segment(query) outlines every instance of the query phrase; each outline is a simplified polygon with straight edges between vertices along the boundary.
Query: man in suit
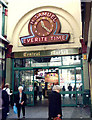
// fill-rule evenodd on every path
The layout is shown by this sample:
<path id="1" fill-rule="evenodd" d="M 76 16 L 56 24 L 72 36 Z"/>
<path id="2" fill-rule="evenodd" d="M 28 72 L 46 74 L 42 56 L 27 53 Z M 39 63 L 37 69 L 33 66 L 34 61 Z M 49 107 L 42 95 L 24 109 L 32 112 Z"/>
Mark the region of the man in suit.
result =
<path id="1" fill-rule="evenodd" d="M 58 117 L 62 118 L 62 114 L 61 105 L 61 97 L 60 93 L 61 87 L 58 85 L 54 85 L 52 91 L 49 95 L 49 119 L 52 120 L 56 117 Z"/>
<path id="2" fill-rule="evenodd" d="M 19 92 L 15 95 L 15 101 L 18 112 L 18 119 L 20 119 L 20 115 L 21 109 L 22 107 L 23 118 L 25 118 L 25 111 L 26 99 L 27 99 L 26 95 L 23 91 L 23 87 L 21 86 L 18 87 Z"/>

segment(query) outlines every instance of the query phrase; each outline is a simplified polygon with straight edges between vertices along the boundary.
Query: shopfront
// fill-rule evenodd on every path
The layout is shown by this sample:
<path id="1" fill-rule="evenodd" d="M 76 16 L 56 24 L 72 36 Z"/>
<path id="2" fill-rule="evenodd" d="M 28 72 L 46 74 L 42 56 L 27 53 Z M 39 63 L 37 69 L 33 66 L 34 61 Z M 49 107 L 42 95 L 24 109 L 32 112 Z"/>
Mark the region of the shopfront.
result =
<path id="1" fill-rule="evenodd" d="M 12 88 L 15 94 L 18 90 L 18 86 L 21 85 L 23 86 L 24 90 L 27 95 L 27 105 L 34 105 L 34 83 L 35 83 L 39 84 L 40 82 L 43 88 L 43 94 L 44 98 L 48 99 L 48 94 L 50 93 L 53 86 L 54 81 L 57 80 L 58 80 L 58 84 L 62 87 L 61 96 L 62 94 L 62 106 L 72 106 L 83 105 L 83 92 L 84 88 L 83 77 L 83 73 L 82 56 L 77 54 L 78 50 L 79 49 L 67 49 L 65 50 L 59 50 L 49 51 L 45 51 L 45 54 L 43 52 L 39 51 L 39 54 L 36 50 L 35 52 L 14 53 L 14 59 L 11 60 L 13 61 L 12 68 L 13 68 L 12 73 Z M 69 87 L 69 83 L 72 88 L 70 91 Z M 71 54 L 72 51 L 72 55 L 68 55 L 66 55 L 70 53 Z M 50 55 L 46 57 L 45 55 L 47 54 L 47 55 L 49 54 Z M 53 52 L 53 56 L 50 56 L 51 53 L 52 54 Z M 49 80 L 46 79 L 47 75 Z M 65 90 L 62 88 L 65 87 Z M 38 56 L 35 56 L 36 55 Z"/>
<path id="2" fill-rule="evenodd" d="M 48 3 L 47 0 L 41 1 L 31 1 L 33 0 L 22 1 L 22 5 L 20 8 L 21 1 L 17 0 L 15 1 L 17 2 L 13 1 L 9 4 L 8 15 L 8 36 L 7 36 L 13 46 L 12 51 L 12 58 L 8 59 L 7 65 L 11 66 L 11 62 L 12 64 L 12 71 L 11 68 L 7 67 L 7 72 L 6 74 L 8 78 L 8 81 L 13 84 L 11 84 L 11 88 L 12 88 L 15 95 L 18 90 L 18 86 L 21 85 L 24 87 L 24 90 L 27 95 L 27 105 L 34 105 L 34 83 L 41 83 L 43 87 L 44 91 L 44 94 L 45 98 L 47 97 L 54 83 L 49 80 L 56 79 L 62 88 L 61 94 L 62 96 L 62 100 L 63 106 L 73 106 L 82 105 L 83 103 L 83 94 L 84 86 L 85 84 L 85 88 L 88 84 L 88 81 L 86 80 L 84 85 L 83 70 L 82 55 L 80 51 L 81 47 L 80 39 L 82 34 L 81 14 L 81 10 L 80 1 L 68 0 L 70 1 L 64 0 L 65 1 L 57 0 L 59 1 L 54 0 L 50 0 Z M 69 83 L 72 89 L 70 91 L 69 87 Z M 7 74 L 9 70 L 11 74 Z M 13 7 L 14 6 L 16 6 L 16 10 Z M 17 12 L 15 11 L 20 10 Z M 13 17 L 13 22 L 12 20 Z M 11 78 L 12 75 L 12 80 Z"/>

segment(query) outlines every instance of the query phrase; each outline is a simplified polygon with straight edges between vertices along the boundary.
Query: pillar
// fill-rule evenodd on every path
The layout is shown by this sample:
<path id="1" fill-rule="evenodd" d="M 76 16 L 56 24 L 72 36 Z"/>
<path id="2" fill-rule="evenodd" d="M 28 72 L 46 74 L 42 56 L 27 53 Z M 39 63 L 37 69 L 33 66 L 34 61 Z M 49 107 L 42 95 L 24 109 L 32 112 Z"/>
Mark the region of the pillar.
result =
<path id="1" fill-rule="evenodd" d="M 10 84 L 10 88 L 11 88 L 12 78 L 12 73 L 11 75 L 12 71 L 12 58 L 11 60 L 12 56 L 11 54 L 12 52 L 12 48 L 13 46 L 12 45 L 8 45 L 7 47 L 6 58 L 6 81 L 5 79 L 6 83 L 9 83 Z"/>
<path id="2" fill-rule="evenodd" d="M 89 70 L 90 82 L 90 89 L 91 101 L 91 108 L 90 106 L 91 110 L 91 118 L 92 116 L 92 60 L 89 64 Z"/>
<path id="3" fill-rule="evenodd" d="M 89 85 L 90 83 L 89 80 L 90 82 L 89 77 L 88 71 L 89 73 L 88 67 L 87 54 L 87 45 L 85 45 L 85 43 L 83 39 L 80 39 L 80 41 L 82 46 L 82 50 L 83 64 L 83 75 L 84 87 L 83 100 L 83 104 L 86 105 L 90 105 L 90 90 Z"/>

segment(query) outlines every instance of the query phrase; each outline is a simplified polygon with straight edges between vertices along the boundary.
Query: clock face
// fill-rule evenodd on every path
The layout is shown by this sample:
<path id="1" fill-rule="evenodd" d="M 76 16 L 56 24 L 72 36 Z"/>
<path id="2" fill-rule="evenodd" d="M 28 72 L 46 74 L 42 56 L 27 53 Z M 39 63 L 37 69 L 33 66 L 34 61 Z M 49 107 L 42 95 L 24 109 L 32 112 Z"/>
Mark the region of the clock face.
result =
<path id="1" fill-rule="evenodd" d="M 38 37 L 43 37 L 47 36 L 47 37 L 55 33 L 58 33 L 60 29 L 60 24 L 59 20 L 55 14 L 51 12 L 45 11 L 41 11 L 43 12 L 40 12 L 34 15 L 30 20 L 28 27 L 29 33 L 34 36 L 36 37 L 40 36 Z"/>
<path id="2" fill-rule="evenodd" d="M 49 11 L 43 11 L 36 13 L 34 16 L 33 15 L 29 21 L 28 25 L 28 29 L 29 35 L 27 36 L 20 37 L 21 43 L 24 45 L 31 45 L 46 44 L 59 43 L 63 42 L 67 42 L 69 40 L 70 34 L 68 33 L 60 33 L 61 27 L 60 21 L 59 20 L 57 16 L 55 16 L 57 15 Z"/>
<path id="3" fill-rule="evenodd" d="M 39 36 L 47 36 L 51 34 L 53 30 L 54 26 L 54 24 L 52 20 L 50 18 L 46 17 L 41 17 L 38 19 L 37 20 L 33 26 L 32 27 L 33 32 Z"/>

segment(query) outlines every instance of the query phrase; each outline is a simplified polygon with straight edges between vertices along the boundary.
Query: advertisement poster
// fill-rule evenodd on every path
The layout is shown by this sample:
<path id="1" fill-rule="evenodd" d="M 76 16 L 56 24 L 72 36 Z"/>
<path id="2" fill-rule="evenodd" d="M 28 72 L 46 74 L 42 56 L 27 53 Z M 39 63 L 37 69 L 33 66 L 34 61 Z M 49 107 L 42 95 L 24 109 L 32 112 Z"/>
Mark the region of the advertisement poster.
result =
<path id="1" fill-rule="evenodd" d="M 57 84 L 55 83 L 58 83 L 59 79 L 58 81 L 58 73 L 54 72 L 48 72 L 50 73 L 46 73 L 45 78 L 45 82 L 53 83 Z"/>

